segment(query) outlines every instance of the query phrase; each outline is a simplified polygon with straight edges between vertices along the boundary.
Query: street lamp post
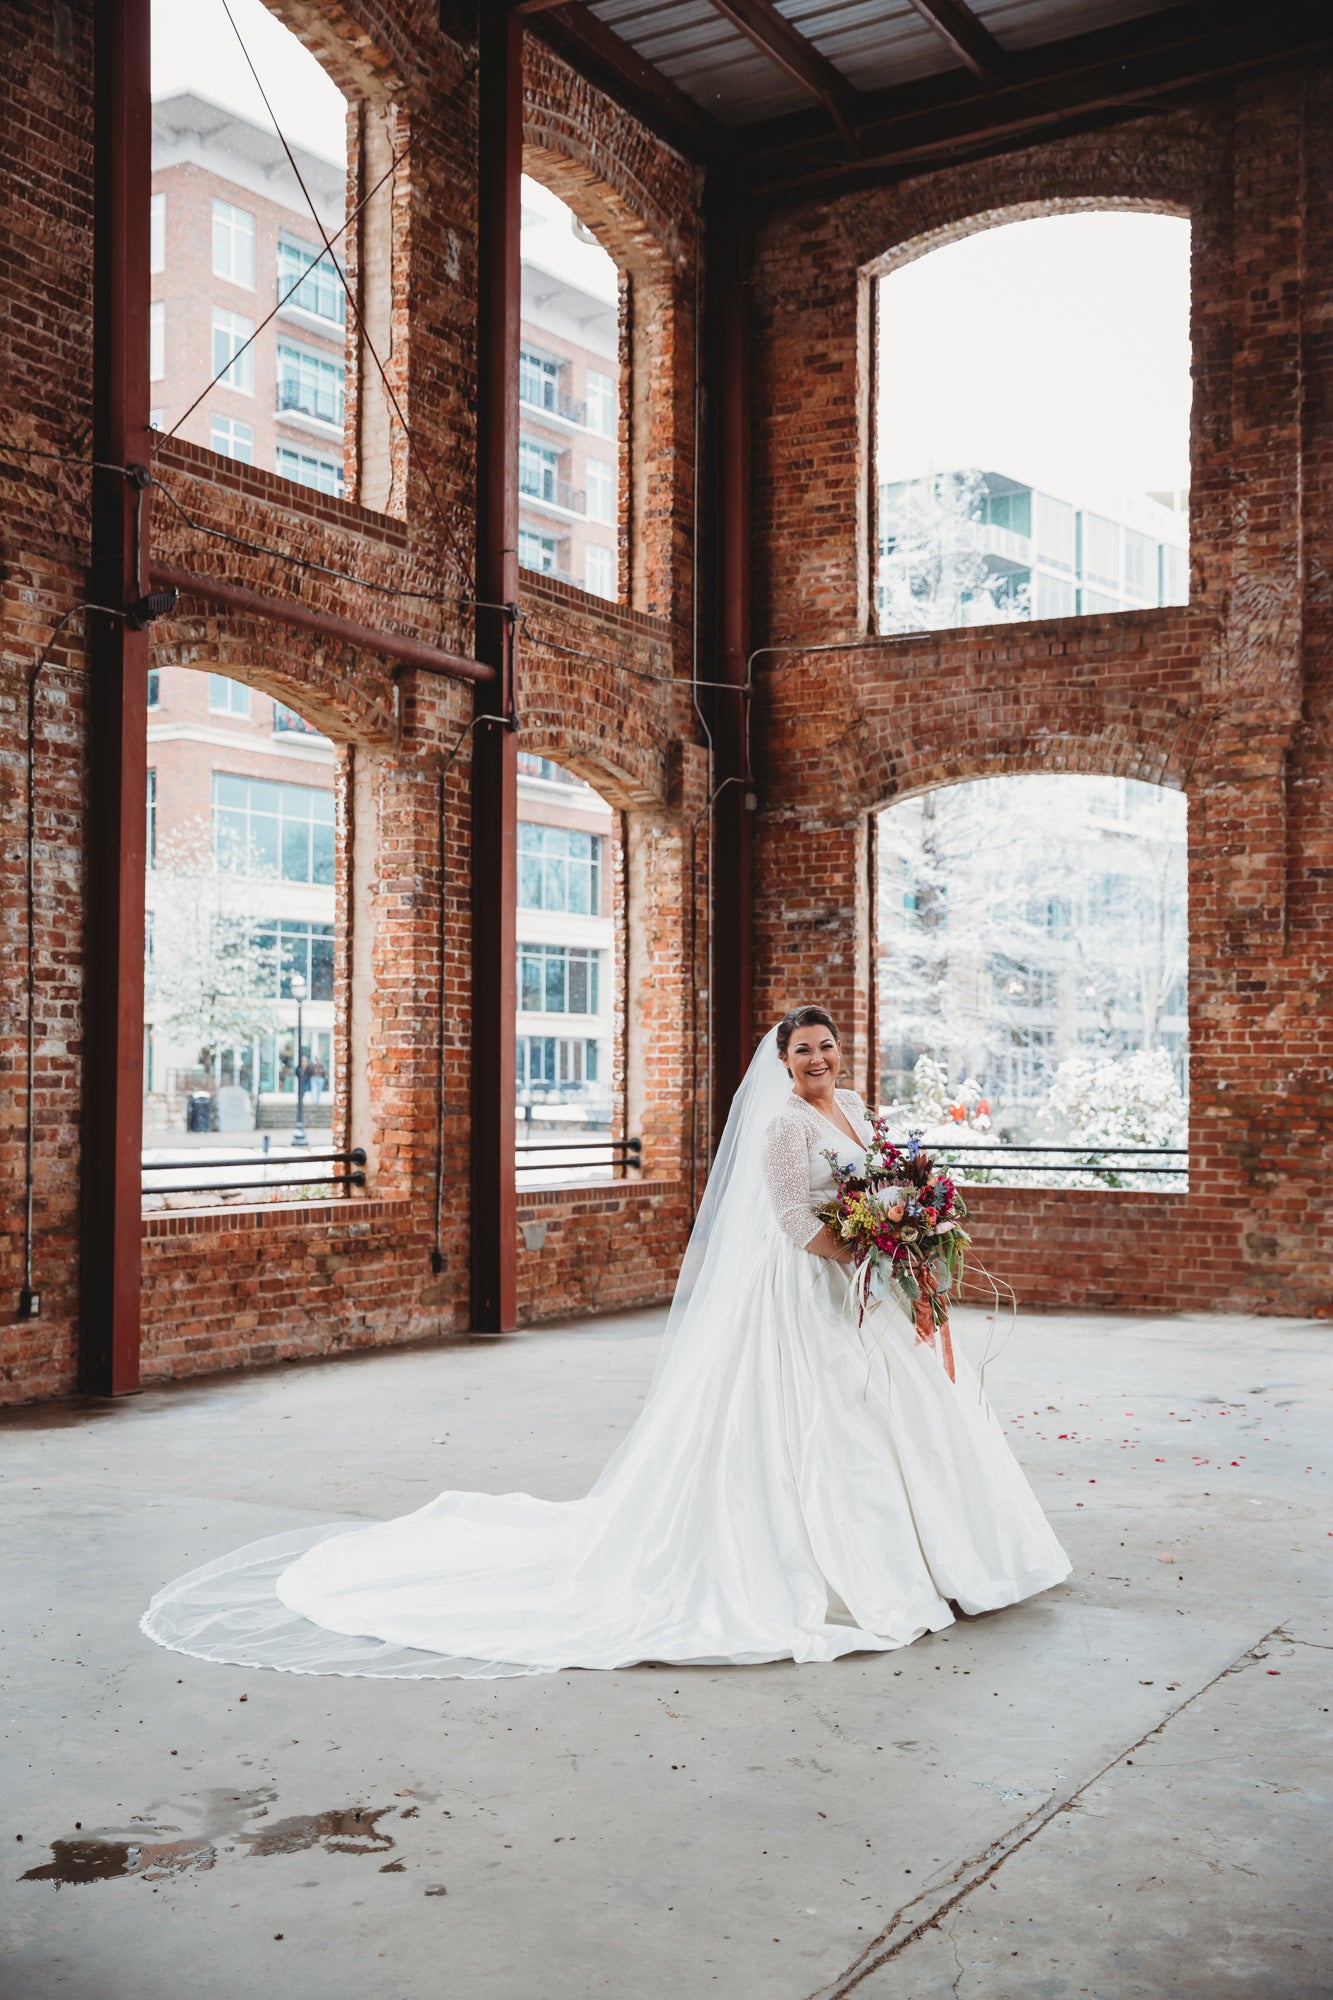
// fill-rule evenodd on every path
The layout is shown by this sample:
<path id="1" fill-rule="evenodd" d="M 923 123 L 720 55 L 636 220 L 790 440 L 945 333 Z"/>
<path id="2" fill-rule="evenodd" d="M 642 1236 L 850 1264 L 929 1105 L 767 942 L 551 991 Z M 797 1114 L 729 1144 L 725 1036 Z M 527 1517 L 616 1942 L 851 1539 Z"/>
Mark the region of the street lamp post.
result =
<path id="1" fill-rule="evenodd" d="M 296 1078 L 297 1112 L 296 1124 L 292 1139 L 293 1148 L 305 1148 L 308 1144 L 303 1112 L 307 1072 L 303 1046 L 303 1004 L 307 990 L 305 978 L 300 972 L 293 972 L 290 979 L 291 993 L 297 1005 L 296 1046 Z"/>

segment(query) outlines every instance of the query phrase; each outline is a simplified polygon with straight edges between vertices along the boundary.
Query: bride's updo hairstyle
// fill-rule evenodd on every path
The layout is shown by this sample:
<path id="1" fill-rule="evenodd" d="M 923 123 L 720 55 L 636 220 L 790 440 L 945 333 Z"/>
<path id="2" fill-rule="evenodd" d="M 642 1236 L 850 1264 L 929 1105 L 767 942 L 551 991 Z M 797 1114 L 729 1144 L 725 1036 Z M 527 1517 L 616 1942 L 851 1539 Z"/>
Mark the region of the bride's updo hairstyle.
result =
<path id="1" fill-rule="evenodd" d="M 816 1005 L 804 1005 L 790 1010 L 779 1023 L 776 1034 L 776 1048 L 779 1059 L 785 1061 L 787 1051 L 792 1035 L 797 1029 L 816 1025 L 826 1027 L 840 1046 L 840 1034 L 830 1014 L 824 1009 Z"/>

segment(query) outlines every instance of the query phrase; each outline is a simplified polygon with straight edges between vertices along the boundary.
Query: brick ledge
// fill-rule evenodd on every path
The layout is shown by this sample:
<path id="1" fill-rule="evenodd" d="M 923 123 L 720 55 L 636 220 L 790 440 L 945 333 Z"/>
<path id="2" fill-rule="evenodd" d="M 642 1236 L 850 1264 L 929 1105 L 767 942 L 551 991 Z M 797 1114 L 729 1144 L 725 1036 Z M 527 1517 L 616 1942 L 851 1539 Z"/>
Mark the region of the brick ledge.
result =
<path id="1" fill-rule="evenodd" d="M 369 1197 L 294 1204 L 239 1204 L 185 1210 L 151 1211 L 143 1215 L 143 1239 L 147 1241 L 241 1229 L 280 1228 L 289 1231 L 302 1225 L 336 1229 L 408 1216 L 414 1204 L 406 1197 Z"/>

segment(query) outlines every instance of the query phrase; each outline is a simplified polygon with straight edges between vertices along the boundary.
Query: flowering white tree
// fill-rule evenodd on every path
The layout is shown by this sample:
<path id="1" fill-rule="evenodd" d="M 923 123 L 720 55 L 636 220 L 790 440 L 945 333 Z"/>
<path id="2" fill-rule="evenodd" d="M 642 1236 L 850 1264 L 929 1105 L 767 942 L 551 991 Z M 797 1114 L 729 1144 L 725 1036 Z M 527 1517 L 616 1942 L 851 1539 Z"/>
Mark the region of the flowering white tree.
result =
<path id="1" fill-rule="evenodd" d="M 1077 1053 L 1119 1058 L 1137 1049 L 1183 1051 L 1186 913 L 1183 800 L 1154 788 L 1111 780 L 1044 777 L 978 780 L 908 800 L 881 813 L 878 824 L 882 1093 L 886 1098 L 924 1096 L 917 1058 L 925 1054 L 945 1073 L 941 1101 L 955 1104 L 969 1079 L 989 1103 L 998 1130 L 1023 1139 L 1042 1133 L 1041 1111 L 1062 1060 Z"/>
<path id="2" fill-rule="evenodd" d="M 179 832 L 164 863 L 148 872 L 149 956 L 146 971 L 146 1003 L 154 1026 L 194 1048 L 206 1068 L 217 1051 L 245 1041 L 274 1024 L 274 951 L 259 938 L 248 904 L 248 884 L 216 867 L 207 821 L 198 821 Z"/>
<path id="3" fill-rule="evenodd" d="M 880 505 L 879 628 L 884 633 L 945 629 L 968 624 L 1014 621 L 1030 617 L 1028 584 L 1011 592 L 1004 575 L 990 568 L 984 552 L 981 508 L 987 489 L 980 471 L 966 470 L 931 475 L 882 488 Z"/>

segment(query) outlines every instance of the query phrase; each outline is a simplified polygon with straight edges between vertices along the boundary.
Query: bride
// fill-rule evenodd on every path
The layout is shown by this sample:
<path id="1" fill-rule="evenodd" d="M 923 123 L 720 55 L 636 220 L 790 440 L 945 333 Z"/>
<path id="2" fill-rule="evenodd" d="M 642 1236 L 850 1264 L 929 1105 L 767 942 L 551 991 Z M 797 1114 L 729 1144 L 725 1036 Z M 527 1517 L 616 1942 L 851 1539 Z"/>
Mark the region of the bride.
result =
<path id="1" fill-rule="evenodd" d="M 951 1381 L 933 1347 L 887 1305 L 872 1306 L 858 1327 L 845 1249 L 813 1213 L 834 1191 L 828 1153 L 857 1160 L 871 1135 L 864 1103 L 838 1087 L 840 1037 L 825 1009 L 802 1005 L 766 1035 L 736 1096 L 684 1260 L 654 1378 L 641 1415 L 586 1497 L 572 1502 L 448 1490 L 412 1514 L 378 1524 L 320 1524 L 256 1542 L 180 1578 L 153 1597 L 141 1628 L 162 1645 L 206 1659 L 304 1672 L 403 1678 L 488 1677 L 659 1661 L 681 1664 L 829 1661 L 849 1652 L 897 1648 L 953 1622 L 953 1611 L 990 1612 L 1057 1584 L 1071 1569 L 961 1352 Z"/>

